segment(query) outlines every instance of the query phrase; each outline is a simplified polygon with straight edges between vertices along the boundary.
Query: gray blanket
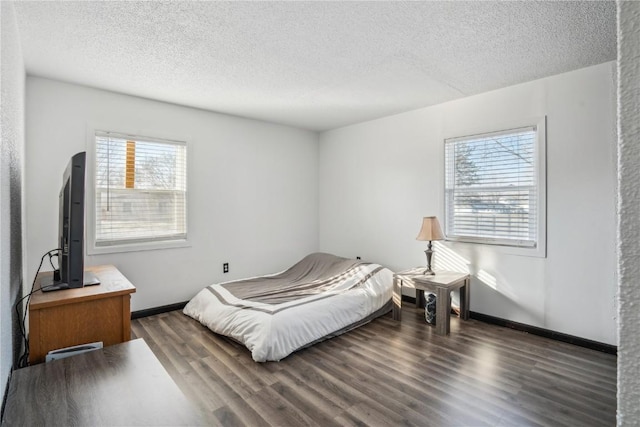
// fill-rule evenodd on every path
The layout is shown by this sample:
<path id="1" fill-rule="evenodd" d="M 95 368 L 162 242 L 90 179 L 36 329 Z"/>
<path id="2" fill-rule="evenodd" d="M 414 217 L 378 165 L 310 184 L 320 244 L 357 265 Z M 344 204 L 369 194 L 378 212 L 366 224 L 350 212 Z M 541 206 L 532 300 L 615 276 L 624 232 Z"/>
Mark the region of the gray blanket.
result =
<path id="1" fill-rule="evenodd" d="M 307 256 L 287 270 L 276 275 L 260 277 L 222 284 L 223 287 L 237 298 L 269 304 L 278 304 L 293 301 L 309 296 L 327 292 L 337 285 L 357 272 L 359 266 L 369 264 L 324 253 L 315 253 Z"/>

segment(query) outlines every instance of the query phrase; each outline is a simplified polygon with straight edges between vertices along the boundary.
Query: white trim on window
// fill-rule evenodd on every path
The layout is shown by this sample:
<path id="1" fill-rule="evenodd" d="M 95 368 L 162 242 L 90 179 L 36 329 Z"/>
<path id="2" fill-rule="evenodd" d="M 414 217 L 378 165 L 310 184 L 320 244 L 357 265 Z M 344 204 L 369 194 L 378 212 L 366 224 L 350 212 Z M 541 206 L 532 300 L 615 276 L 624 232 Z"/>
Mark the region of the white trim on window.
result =
<path id="1" fill-rule="evenodd" d="M 446 240 L 459 242 L 491 245 L 513 254 L 546 257 L 546 123 L 545 117 L 512 126 L 504 126 L 501 131 L 480 132 L 464 136 L 445 139 L 444 222 Z"/>
<path id="2" fill-rule="evenodd" d="M 175 248 L 190 246 L 187 233 L 188 217 L 188 141 L 151 136 L 147 133 L 129 132 L 111 132 L 108 127 L 87 127 L 87 179 L 85 200 L 87 217 L 87 254 L 97 254 Z"/>

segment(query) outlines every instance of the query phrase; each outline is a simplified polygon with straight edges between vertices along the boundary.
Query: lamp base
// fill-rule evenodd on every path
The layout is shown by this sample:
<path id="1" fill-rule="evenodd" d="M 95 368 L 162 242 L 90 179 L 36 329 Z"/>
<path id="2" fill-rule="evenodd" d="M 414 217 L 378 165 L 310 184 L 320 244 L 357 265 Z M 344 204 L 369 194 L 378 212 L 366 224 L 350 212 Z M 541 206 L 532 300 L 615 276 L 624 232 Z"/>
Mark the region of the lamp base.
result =
<path id="1" fill-rule="evenodd" d="M 425 252 L 427 260 L 427 269 L 422 273 L 425 275 L 435 275 L 435 271 L 434 273 L 431 268 L 431 263 L 434 251 L 432 249 L 432 241 L 429 241 L 427 250 Z"/>

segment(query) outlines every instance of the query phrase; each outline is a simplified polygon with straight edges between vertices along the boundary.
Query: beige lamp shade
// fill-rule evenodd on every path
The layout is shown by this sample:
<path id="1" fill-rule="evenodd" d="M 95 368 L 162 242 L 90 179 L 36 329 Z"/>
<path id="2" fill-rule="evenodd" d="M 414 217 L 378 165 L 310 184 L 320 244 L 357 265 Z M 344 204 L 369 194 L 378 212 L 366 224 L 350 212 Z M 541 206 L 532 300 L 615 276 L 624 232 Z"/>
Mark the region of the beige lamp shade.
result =
<path id="1" fill-rule="evenodd" d="M 415 240 L 424 241 L 442 240 L 444 239 L 438 219 L 434 215 L 429 217 L 424 217 L 421 229 Z"/>

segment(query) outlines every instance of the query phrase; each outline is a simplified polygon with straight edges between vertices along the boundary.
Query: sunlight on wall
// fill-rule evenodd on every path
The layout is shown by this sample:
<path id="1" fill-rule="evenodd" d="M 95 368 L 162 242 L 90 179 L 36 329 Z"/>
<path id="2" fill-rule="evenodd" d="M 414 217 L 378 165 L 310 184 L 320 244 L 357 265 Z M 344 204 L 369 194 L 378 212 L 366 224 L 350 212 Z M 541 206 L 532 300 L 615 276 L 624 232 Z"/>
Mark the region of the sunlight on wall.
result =
<path id="1" fill-rule="evenodd" d="M 490 273 L 485 269 L 481 269 L 476 263 L 464 257 L 443 242 L 433 241 L 434 249 L 433 264 L 435 268 L 440 269 L 465 273 L 469 273 L 472 278 L 472 287 L 479 285 L 485 285 L 493 290 L 514 301 L 518 301 L 517 297 L 504 280 L 500 280 L 494 274 Z"/>
<path id="2" fill-rule="evenodd" d="M 432 262 L 435 267 L 440 269 L 465 273 L 469 273 L 470 269 L 469 268 L 470 261 L 461 256 L 451 249 L 440 242 L 437 241 L 433 243 L 434 247 L 434 253 Z"/>
<path id="3" fill-rule="evenodd" d="M 501 279 L 481 268 L 476 276 L 478 280 L 492 289 L 504 296 L 515 302 L 519 301 L 521 299 L 514 292 L 512 288 L 507 281 L 503 278 Z"/>
<path id="4" fill-rule="evenodd" d="M 495 290 L 498 290 L 497 281 L 495 277 L 484 270 L 480 269 L 476 277 L 488 286 Z"/>

